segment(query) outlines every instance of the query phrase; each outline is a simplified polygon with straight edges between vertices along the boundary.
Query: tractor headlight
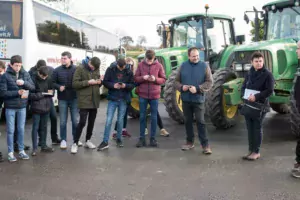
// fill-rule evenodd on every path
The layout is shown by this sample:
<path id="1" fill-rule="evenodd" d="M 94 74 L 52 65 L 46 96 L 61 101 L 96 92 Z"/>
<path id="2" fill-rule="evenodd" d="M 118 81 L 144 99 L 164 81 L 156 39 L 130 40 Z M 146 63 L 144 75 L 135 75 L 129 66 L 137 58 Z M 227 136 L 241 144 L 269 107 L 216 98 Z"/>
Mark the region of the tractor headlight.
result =
<path id="1" fill-rule="evenodd" d="M 242 65 L 243 64 L 235 64 L 235 71 L 242 71 L 243 70 Z"/>
<path id="2" fill-rule="evenodd" d="M 250 64 L 245 64 L 244 67 L 245 72 L 246 71 L 250 70 L 250 69 L 252 65 Z"/>

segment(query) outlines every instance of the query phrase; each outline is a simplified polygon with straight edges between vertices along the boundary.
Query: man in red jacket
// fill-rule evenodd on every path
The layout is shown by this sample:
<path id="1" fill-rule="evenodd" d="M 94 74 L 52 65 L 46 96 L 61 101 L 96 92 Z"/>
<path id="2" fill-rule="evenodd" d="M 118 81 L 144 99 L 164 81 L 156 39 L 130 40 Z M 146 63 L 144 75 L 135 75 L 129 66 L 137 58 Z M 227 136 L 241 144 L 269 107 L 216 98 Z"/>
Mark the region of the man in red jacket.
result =
<path id="1" fill-rule="evenodd" d="M 166 78 L 163 67 L 155 58 L 155 52 L 152 50 L 147 50 L 145 54 L 145 60 L 139 63 L 137 70 L 134 76 L 135 83 L 138 83 L 137 89 L 136 89 L 139 96 L 140 118 L 140 136 L 139 141 L 136 145 L 137 148 L 146 146 L 145 134 L 146 118 L 147 112 L 146 114 L 147 105 L 150 104 L 151 116 L 151 129 L 150 142 L 150 146 L 154 147 L 158 146 L 157 142 L 155 138 L 156 134 L 157 118 L 158 105 L 158 101 L 160 97 L 161 89 L 161 85 L 165 83 Z"/>

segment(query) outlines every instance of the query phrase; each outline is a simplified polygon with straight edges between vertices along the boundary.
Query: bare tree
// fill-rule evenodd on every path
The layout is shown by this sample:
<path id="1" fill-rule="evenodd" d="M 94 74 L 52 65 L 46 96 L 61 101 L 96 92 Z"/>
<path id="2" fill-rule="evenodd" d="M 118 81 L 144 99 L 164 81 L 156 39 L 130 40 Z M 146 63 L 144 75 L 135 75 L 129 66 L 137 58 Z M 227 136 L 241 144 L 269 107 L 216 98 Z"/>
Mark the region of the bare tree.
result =
<path id="1" fill-rule="evenodd" d="M 125 46 L 125 48 L 129 48 L 127 47 L 134 42 L 131 36 L 125 36 L 121 38 L 121 44 Z"/>
<path id="2" fill-rule="evenodd" d="M 39 0 L 39 1 L 47 3 L 55 3 L 58 7 L 66 12 L 69 12 L 69 10 L 72 4 L 75 0 Z"/>
<path id="3" fill-rule="evenodd" d="M 142 35 L 138 37 L 138 43 L 141 47 L 144 43 L 147 43 L 147 40 L 145 36 L 143 35 Z"/>

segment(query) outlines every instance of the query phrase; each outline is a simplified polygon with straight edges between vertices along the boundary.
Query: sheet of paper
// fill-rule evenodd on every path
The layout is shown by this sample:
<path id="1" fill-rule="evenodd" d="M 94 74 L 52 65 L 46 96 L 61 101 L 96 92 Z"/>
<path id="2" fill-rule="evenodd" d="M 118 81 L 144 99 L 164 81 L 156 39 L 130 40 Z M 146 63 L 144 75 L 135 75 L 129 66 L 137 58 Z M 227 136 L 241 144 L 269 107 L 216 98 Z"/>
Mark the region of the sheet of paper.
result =
<path id="1" fill-rule="evenodd" d="M 243 99 L 248 99 L 251 94 L 254 95 L 260 93 L 260 91 L 253 90 L 249 89 L 245 89 L 245 90 L 244 94 Z"/>

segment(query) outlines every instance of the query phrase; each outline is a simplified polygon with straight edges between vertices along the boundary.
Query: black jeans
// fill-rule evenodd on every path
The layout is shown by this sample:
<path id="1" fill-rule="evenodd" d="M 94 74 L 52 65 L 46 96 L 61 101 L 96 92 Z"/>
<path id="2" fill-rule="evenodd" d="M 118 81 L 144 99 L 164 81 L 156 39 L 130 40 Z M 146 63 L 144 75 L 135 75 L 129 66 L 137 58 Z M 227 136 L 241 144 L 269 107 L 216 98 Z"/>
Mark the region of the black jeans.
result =
<path id="1" fill-rule="evenodd" d="M 262 136 L 263 132 L 262 127 L 262 123 L 265 116 L 265 114 L 262 114 L 264 115 L 260 118 L 255 118 L 245 117 L 247 129 L 248 131 L 248 138 L 249 152 L 259 153 L 261 144 L 262 142 Z"/>
<path id="2" fill-rule="evenodd" d="M 79 110 L 80 118 L 79 122 L 76 129 L 76 133 L 74 141 L 74 143 L 78 144 L 80 138 L 82 133 L 82 131 L 86 124 L 87 117 L 88 115 L 88 123 L 86 135 L 86 141 L 90 140 L 92 135 L 95 121 L 97 114 L 97 110 L 96 108 L 94 109 L 81 109 Z"/>
<path id="3" fill-rule="evenodd" d="M 299 163 L 300 165 L 300 138 L 298 138 L 296 149 L 296 159 L 295 159 L 297 163 Z"/>
<path id="4" fill-rule="evenodd" d="M 123 121 L 123 129 L 126 129 L 127 125 L 128 111 L 129 104 L 126 109 L 126 110 Z M 118 121 L 116 121 L 114 130 L 117 131 L 117 125 Z"/>
<path id="5" fill-rule="evenodd" d="M 160 129 L 160 130 L 164 128 L 163 125 L 163 124 L 162 120 L 158 111 L 157 112 L 157 122 L 158 126 Z M 147 127 L 147 122 L 146 124 L 146 129 Z"/>
<path id="6" fill-rule="evenodd" d="M 206 147 L 210 144 L 208 144 L 207 133 L 204 115 L 205 111 L 205 108 L 204 103 L 182 102 L 182 106 L 184 115 L 185 127 L 187 136 L 186 140 L 188 141 L 186 142 L 194 143 L 194 132 L 193 125 L 194 113 L 195 115 L 197 128 L 198 130 L 198 134 L 199 140 L 202 146 L 202 147 Z"/>

